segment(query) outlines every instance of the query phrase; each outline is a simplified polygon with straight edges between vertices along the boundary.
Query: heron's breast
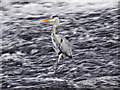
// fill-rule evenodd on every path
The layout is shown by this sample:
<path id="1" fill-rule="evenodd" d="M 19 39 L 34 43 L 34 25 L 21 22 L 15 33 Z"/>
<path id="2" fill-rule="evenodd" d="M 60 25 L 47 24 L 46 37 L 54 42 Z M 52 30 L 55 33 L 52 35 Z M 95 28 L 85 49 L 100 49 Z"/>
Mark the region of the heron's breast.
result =
<path id="1" fill-rule="evenodd" d="M 54 37 L 53 36 L 52 34 L 51 37 L 53 46 L 53 50 L 54 49 L 56 53 L 59 53 L 60 51 L 57 43 Z"/>

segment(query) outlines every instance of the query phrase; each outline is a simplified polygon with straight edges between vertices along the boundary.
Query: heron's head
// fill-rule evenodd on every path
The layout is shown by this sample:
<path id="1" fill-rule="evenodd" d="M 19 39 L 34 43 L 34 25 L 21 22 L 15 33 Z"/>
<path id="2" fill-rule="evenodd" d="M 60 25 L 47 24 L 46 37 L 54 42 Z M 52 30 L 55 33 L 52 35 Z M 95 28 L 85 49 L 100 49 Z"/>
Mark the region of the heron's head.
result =
<path id="1" fill-rule="evenodd" d="M 48 19 L 42 21 L 42 22 L 53 21 L 55 22 L 53 23 L 59 23 L 59 19 L 57 15 L 53 15 L 55 16 L 52 16 Z"/>

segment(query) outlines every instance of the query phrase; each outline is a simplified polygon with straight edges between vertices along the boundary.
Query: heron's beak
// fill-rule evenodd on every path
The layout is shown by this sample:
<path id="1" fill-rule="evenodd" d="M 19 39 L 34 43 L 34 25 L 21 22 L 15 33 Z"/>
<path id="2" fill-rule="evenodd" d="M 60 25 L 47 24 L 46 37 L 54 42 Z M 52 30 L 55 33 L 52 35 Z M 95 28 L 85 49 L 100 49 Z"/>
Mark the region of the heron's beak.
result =
<path id="1" fill-rule="evenodd" d="M 44 22 L 52 20 L 53 19 L 47 19 L 45 20 L 41 21 Z"/>

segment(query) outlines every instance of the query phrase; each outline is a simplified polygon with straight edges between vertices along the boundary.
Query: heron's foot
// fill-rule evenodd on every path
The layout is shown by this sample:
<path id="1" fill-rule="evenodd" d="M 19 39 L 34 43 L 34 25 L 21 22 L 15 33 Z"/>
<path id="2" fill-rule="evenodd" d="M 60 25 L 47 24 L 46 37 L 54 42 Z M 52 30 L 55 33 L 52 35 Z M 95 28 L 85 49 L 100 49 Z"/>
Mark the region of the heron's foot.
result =
<path id="1" fill-rule="evenodd" d="M 55 65 L 53 67 L 54 70 L 57 70 L 58 67 Z"/>
<path id="2" fill-rule="evenodd" d="M 63 69 L 65 65 L 66 64 L 63 64 L 59 66 L 56 66 L 56 71 L 59 71 Z"/>
<path id="3" fill-rule="evenodd" d="M 66 65 L 63 63 L 62 66 L 63 67 Z"/>

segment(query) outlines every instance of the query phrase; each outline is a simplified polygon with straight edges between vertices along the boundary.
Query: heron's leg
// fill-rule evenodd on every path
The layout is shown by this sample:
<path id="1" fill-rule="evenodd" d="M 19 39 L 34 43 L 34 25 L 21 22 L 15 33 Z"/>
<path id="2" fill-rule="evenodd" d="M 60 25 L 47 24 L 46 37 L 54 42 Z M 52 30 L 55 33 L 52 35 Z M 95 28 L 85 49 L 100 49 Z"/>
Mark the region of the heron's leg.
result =
<path id="1" fill-rule="evenodd" d="M 62 61 L 64 65 L 64 56 L 62 54 Z"/>
<path id="2" fill-rule="evenodd" d="M 58 65 L 61 58 L 63 54 L 60 54 L 57 62 L 56 67 Z"/>

